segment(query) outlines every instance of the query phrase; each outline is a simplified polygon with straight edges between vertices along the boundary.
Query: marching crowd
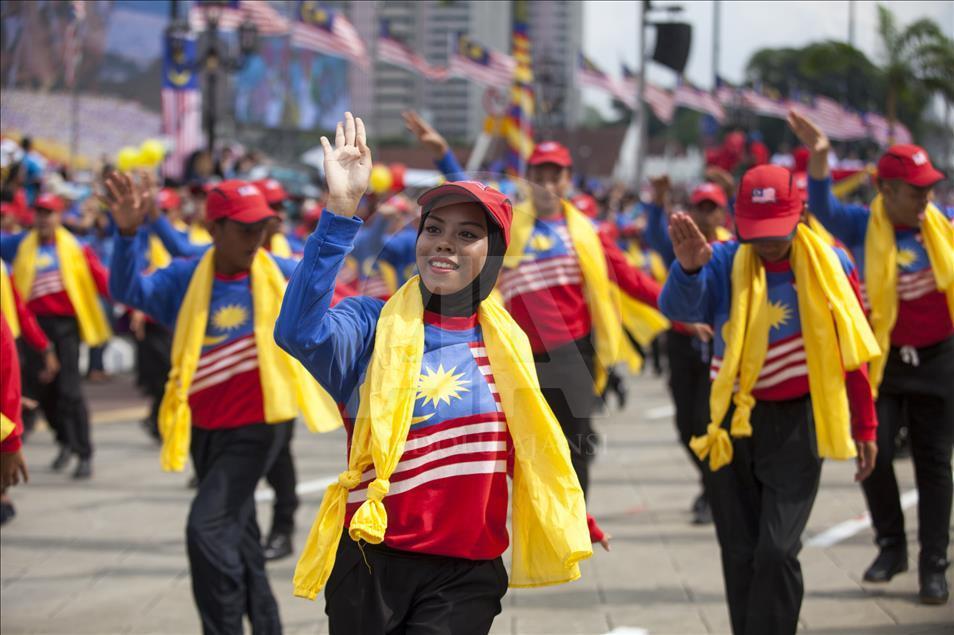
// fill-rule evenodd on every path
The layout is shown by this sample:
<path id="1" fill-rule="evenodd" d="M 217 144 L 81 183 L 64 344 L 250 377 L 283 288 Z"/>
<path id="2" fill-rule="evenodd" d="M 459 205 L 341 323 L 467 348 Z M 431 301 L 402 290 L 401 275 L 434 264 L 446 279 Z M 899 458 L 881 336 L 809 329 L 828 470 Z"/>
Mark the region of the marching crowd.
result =
<path id="1" fill-rule="evenodd" d="M 4 523 L 15 514 L 6 489 L 29 476 L 22 446 L 42 412 L 60 449 L 50 468 L 92 479 L 95 442 L 82 384 L 81 348 L 87 350 L 88 378 L 102 372 L 102 348 L 120 332 L 136 341 L 136 381 L 152 405 L 143 427 L 157 441 L 163 470 L 182 471 L 191 459 L 196 491 L 185 528 L 194 599 L 205 633 L 239 633 L 246 618 L 256 634 L 282 632 L 264 561 L 293 554 L 296 476 L 292 434 L 299 416 L 313 433 L 346 427 L 343 471 L 325 493 L 295 570 L 295 594 L 312 599 L 324 589 L 331 633 L 487 633 L 508 587 L 534 587 L 574 581 L 596 542 L 609 551 L 611 539 L 586 510 L 590 467 L 600 441 L 592 416 L 611 394 L 626 400 L 625 374 L 640 372 L 647 356 L 658 373 L 665 365 L 677 431 L 701 488 L 692 505 L 693 523 L 715 525 L 734 634 L 795 633 L 804 592 L 798 556 L 825 459 L 854 459 L 879 549 L 863 579 L 883 583 L 909 567 L 906 534 L 893 460 L 906 439 L 917 479 L 920 601 L 947 603 L 954 422 L 954 206 L 934 202 L 934 188 L 947 179 L 918 145 L 893 145 L 878 159 L 872 203 L 863 206 L 830 176 L 830 141 L 813 122 L 793 111 L 787 123 L 803 147 L 787 168 L 759 158 L 731 172 L 712 165 L 691 190 L 681 191 L 665 177 L 654 179 L 648 199 L 578 186 L 571 151 L 557 142 L 540 141 L 527 161 L 526 181 L 498 174 L 493 182 L 470 180 L 440 132 L 409 111 L 405 125 L 430 152 L 445 181 L 420 193 L 369 194 L 372 160 L 363 121 L 347 112 L 332 141 L 324 138 L 324 180 L 321 198 L 294 201 L 276 179 L 245 180 L 248 166 L 208 169 L 206 177 L 182 184 L 106 166 L 88 192 L 66 186 L 23 141 L 21 159 L 4 174 L 0 243 L 2 470 Z M 253 494 L 263 478 L 276 492 L 271 530 L 261 537 Z"/>

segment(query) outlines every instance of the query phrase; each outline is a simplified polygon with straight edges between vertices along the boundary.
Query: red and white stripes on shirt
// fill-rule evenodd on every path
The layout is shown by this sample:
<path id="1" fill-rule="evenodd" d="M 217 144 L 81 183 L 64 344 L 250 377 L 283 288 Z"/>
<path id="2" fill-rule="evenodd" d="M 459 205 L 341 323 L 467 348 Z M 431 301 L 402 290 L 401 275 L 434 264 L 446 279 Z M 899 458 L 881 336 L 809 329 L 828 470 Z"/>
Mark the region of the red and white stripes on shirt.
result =
<path id="1" fill-rule="evenodd" d="M 31 301 L 45 296 L 65 291 L 61 274 L 59 268 L 42 272 L 38 272 L 35 276 L 30 292 L 29 300 Z"/>
<path id="2" fill-rule="evenodd" d="M 232 428 L 265 421 L 264 407 L 256 343 L 253 332 L 218 348 L 214 348 L 202 354 L 189 391 L 189 402 L 192 413 L 192 424 L 204 429 L 217 429 Z"/>
<path id="3" fill-rule="evenodd" d="M 257 350 L 254 334 L 250 334 L 234 341 L 219 349 L 212 350 L 201 357 L 189 391 L 190 395 L 226 382 L 236 375 L 245 372 L 259 368 Z"/>
<path id="4" fill-rule="evenodd" d="M 802 335 L 800 333 L 769 345 L 762 367 L 752 393 L 756 399 L 773 401 L 797 398 L 809 393 L 807 360 Z M 722 357 L 713 357 L 710 367 L 710 379 L 714 381 L 722 365 Z"/>

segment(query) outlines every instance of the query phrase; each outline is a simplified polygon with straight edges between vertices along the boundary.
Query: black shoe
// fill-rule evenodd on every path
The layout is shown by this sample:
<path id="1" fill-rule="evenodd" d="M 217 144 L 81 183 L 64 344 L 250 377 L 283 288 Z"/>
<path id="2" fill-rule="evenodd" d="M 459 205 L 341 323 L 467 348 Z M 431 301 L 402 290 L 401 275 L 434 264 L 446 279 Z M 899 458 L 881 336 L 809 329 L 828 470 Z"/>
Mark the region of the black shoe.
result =
<path id="1" fill-rule="evenodd" d="M 81 458 L 78 463 L 72 477 L 73 479 L 78 480 L 89 479 L 92 475 L 92 470 L 91 459 L 87 458 Z"/>
<path id="2" fill-rule="evenodd" d="M 51 470 L 58 472 L 63 470 L 69 463 L 72 457 L 71 451 L 67 448 L 61 447 L 58 454 L 50 466 Z"/>
<path id="3" fill-rule="evenodd" d="M 14 518 L 16 514 L 16 511 L 12 503 L 6 502 L 2 502 L 0 505 L 0 525 L 6 524 L 6 523 Z"/>
<path id="4" fill-rule="evenodd" d="M 949 563 L 945 558 L 934 558 L 919 563 L 919 581 L 920 585 L 919 596 L 921 603 L 931 605 L 941 605 L 947 603 L 949 596 L 949 589 L 945 575 L 945 571 Z"/>
<path id="5" fill-rule="evenodd" d="M 694 502 L 692 508 L 692 516 L 693 514 L 692 524 L 697 525 L 705 525 L 713 523 L 711 509 L 707 498 L 704 494 L 700 494 Z"/>
<path id="6" fill-rule="evenodd" d="M 891 580 L 895 575 L 908 570 L 908 561 L 906 549 L 900 548 L 882 548 L 877 557 L 865 572 L 863 577 L 865 582 L 880 583 L 885 583 Z"/>
<path id="7" fill-rule="evenodd" d="M 271 561 L 281 559 L 287 557 L 292 554 L 293 550 L 290 534 L 286 533 L 274 533 L 270 535 L 264 547 L 264 554 L 266 561 Z"/>

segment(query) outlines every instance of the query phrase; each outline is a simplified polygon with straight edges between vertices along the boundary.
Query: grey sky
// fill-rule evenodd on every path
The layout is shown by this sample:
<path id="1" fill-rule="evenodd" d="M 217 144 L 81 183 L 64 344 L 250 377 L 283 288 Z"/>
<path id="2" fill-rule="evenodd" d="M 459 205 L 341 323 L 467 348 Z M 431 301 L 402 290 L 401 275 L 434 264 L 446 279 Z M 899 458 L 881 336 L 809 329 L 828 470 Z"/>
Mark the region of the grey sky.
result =
<path id="1" fill-rule="evenodd" d="M 746 63 L 753 52 L 764 47 L 794 47 L 825 39 L 848 39 L 849 2 L 845 0 L 816 1 L 798 0 L 772 1 L 723 1 L 721 5 L 721 33 L 720 75 L 733 82 L 742 81 Z M 618 78 L 620 61 L 635 67 L 639 38 L 637 31 L 637 1 L 587 0 L 584 4 L 584 51 L 602 70 Z M 712 83 L 712 28 L 714 2 L 691 0 L 680 2 L 656 2 L 660 6 L 680 3 L 685 9 L 679 19 L 693 25 L 693 44 L 686 73 L 690 81 L 702 87 L 710 87 Z M 935 19 L 948 34 L 954 37 L 954 1 L 917 2 L 889 0 L 882 3 L 892 10 L 903 25 L 924 16 Z M 855 44 L 875 62 L 879 61 L 877 38 L 877 3 L 872 1 L 855 1 Z M 676 78 L 670 70 L 651 63 L 648 78 L 664 86 L 671 86 Z M 609 99 L 598 91 L 585 89 L 584 100 L 606 112 L 609 107 Z"/>

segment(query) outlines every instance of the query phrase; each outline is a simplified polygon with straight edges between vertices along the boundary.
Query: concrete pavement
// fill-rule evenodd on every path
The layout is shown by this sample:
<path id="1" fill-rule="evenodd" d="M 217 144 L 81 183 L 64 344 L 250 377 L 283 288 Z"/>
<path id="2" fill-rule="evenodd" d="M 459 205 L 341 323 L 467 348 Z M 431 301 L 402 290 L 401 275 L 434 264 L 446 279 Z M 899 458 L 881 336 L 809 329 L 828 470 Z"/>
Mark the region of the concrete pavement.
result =
<path id="1" fill-rule="evenodd" d="M 94 480 L 78 483 L 47 468 L 56 451 L 47 431 L 37 431 L 26 447 L 32 482 L 12 491 L 19 515 L 0 532 L 0 628 L 1 633 L 100 634 L 199 633 L 184 545 L 184 527 L 192 492 L 185 487 L 189 474 L 163 474 L 158 469 L 157 449 L 135 420 L 145 408 L 126 378 L 116 378 L 111 385 L 93 387 L 96 455 Z M 499 634 L 570 633 L 634 635 L 644 629 L 653 635 L 729 634 L 714 528 L 689 525 L 689 506 L 697 491 L 689 462 L 678 442 L 669 415 L 669 398 L 661 379 L 642 377 L 632 381 L 628 408 L 597 419 L 597 427 L 606 442 L 593 467 L 590 509 L 613 538 L 610 554 L 599 550 L 583 567 L 583 577 L 572 585 L 509 592 L 492 631 Z M 927 608 L 917 604 L 916 513 L 913 507 L 906 513 L 913 569 L 884 586 L 861 584 L 860 574 L 875 554 L 870 528 L 865 527 L 830 546 L 805 546 L 801 559 L 807 588 L 800 629 L 808 633 L 874 635 L 954 633 L 954 604 Z M 318 507 L 324 483 L 344 467 L 344 436 L 341 431 L 317 437 L 301 429 L 296 436 L 294 449 L 303 493 L 295 546 L 300 548 Z M 865 506 L 859 487 L 852 482 L 853 465 L 828 462 L 805 541 L 864 514 Z M 287 633 L 326 633 L 322 597 L 314 603 L 291 597 L 293 558 L 268 565 Z M 261 490 L 258 518 L 265 532 L 271 513 L 267 490 Z M 913 475 L 909 461 L 897 463 L 903 491 L 913 489 Z"/>

